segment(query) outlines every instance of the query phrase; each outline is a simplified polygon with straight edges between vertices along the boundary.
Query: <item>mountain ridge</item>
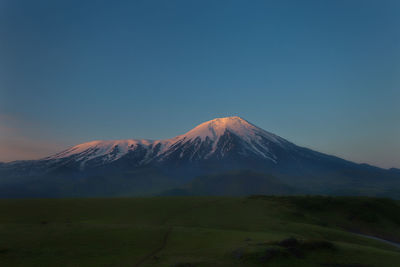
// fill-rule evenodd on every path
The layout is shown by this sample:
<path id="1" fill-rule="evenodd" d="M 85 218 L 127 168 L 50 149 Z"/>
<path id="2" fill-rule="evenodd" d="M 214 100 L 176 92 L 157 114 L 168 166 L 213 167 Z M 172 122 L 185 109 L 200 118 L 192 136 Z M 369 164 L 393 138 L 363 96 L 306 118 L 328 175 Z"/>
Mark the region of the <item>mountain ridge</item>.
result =
<path id="1" fill-rule="evenodd" d="M 298 192 L 313 194 L 343 194 L 380 195 L 400 198 L 400 176 L 397 171 L 387 170 L 369 165 L 355 163 L 341 158 L 298 146 L 283 138 L 262 129 L 238 116 L 210 120 L 195 127 L 186 133 L 169 139 L 158 140 L 136 139 L 93 141 L 77 145 L 55 154 L 38 160 L 28 161 L 17 161 L 0 165 L 0 195 L 2 186 L 11 186 L 17 194 L 19 186 L 29 193 L 32 187 L 42 192 L 39 184 L 49 188 L 44 193 L 51 190 L 63 192 L 68 196 L 75 192 L 80 192 L 78 196 L 88 196 L 79 187 L 83 183 L 90 192 L 90 187 L 99 187 L 96 181 L 101 181 L 102 189 L 98 188 L 99 196 L 118 195 L 118 190 L 125 190 L 120 184 L 135 188 L 127 191 L 134 192 L 154 192 L 156 188 L 162 191 L 189 183 L 197 177 L 206 177 L 213 173 L 221 173 L 227 182 L 225 173 L 234 170 L 247 170 L 268 175 L 293 188 Z M 236 181 L 241 185 L 245 181 L 236 177 Z M 265 178 L 260 177 L 252 181 L 264 181 Z M 115 188 L 112 195 L 108 187 Z M 158 184 L 162 184 L 166 188 L 159 188 Z M 246 184 L 245 188 L 256 188 Z M 259 183 L 267 187 L 266 182 Z M 30 181 L 36 180 L 35 185 Z"/>
<path id="2" fill-rule="evenodd" d="M 138 146 L 142 146 L 148 149 L 158 148 L 155 156 L 160 156 L 169 149 L 180 143 L 195 142 L 197 138 L 204 142 L 212 141 L 213 145 L 211 153 L 216 149 L 216 145 L 219 139 L 227 131 L 231 132 L 245 140 L 251 145 L 251 140 L 261 135 L 267 138 L 273 142 L 280 143 L 289 142 L 282 138 L 266 131 L 256 126 L 237 116 L 232 117 L 218 118 L 202 123 L 186 133 L 172 138 L 156 140 L 144 139 L 101 140 L 98 140 L 82 143 L 50 156 L 38 160 L 49 160 L 63 158 L 71 156 L 75 154 L 88 154 L 85 152 L 94 152 L 90 159 L 106 155 L 115 155 L 110 160 L 116 160 L 129 152 L 129 150 Z M 268 157 L 254 146 L 251 147 L 262 156 Z"/>

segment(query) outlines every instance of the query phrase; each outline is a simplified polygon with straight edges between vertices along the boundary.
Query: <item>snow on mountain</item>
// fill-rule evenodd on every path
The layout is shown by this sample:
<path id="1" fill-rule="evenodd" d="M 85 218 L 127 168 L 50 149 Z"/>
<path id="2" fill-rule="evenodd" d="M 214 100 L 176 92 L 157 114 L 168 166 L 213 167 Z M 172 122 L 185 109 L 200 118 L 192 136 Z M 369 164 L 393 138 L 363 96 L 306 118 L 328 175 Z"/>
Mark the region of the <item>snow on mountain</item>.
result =
<path id="1" fill-rule="evenodd" d="M 218 151 L 219 157 L 223 157 L 229 148 L 220 149 L 223 137 L 228 133 L 237 136 L 242 142 L 243 148 L 241 154 L 252 153 L 275 162 L 277 157 L 270 150 L 268 145 L 272 143 L 282 147 L 289 142 L 254 125 L 239 117 L 235 116 L 234 117 L 218 118 L 202 123 L 185 134 L 170 139 L 150 141 L 152 140 L 138 140 L 134 139 L 105 141 L 93 141 L 77 145 L 52 156 L 42 159 L 45 160 L 59 160 L 69 158 L 81 162 L 82 168 L 86 162 L 95 159 L 101 158 L 103 163 L 115 161 L 121 158 L 130 152 L 134 151 L 139 148 L 147 150 L 146 154 L 141 162 L 148 162 L 152 160 L 162 161 L 169 156 L 179 152 L 179 158 L 189 155 L 190 161 L 196 155 L 205 159 L 209 158 Z"/>
<path id="2" fill-rule="evenodd" d="M 239 117 L 235 116 L 233 117 L 217 118 L 203 123 L 199 125 L 185 134 L 176 137 L 162 142 L 164 144 L 163 148 L 159 154 L 168 155 L 179 149 L 183 146 L 191 145 L 191 160 L 196 153 L 197 155 L 201 154 L 206 159 L 214 155 L 219 148 L 219 156 L 222 158 L 229 148 L 221 148 L 223 145 L 223 138 L 227 133 L 235 135 L 241 139 L 243 148 L 241 152 L 243 154 L 250 152 L 269 160 L 276 161 L 276 157 L 269 151 L 268 143 L 273 143 L 280 146 L 283 146 L 289 142 L 254 125 Z M 183 157 L 185 151 L 181 151 L 180 157 Z M 204 148 L 208 143 L 212 147 Z"/>
<path id="3" fill-rule="evenodd" d="M 200 138 L 203 142 L 207 137 L 214 141 L 215 141 L 222 136 L 225 132 L 227 130 L 242 138 L 243 140 L 250 141 L 259 138 L 261 135 L 273 141 L 278 143 L 282 141 L 283 139 L 275 135 L 261 129 L 241 118 L 236 116 L 233 117 L 217 118 L 203 123 L 199 125 L 187 133 L 178 137 L 182 139 L 192 140 L 196 138 Z"/>
<path id="4" fill-rule="evenodd" d="M 49 157 L 44 158 L 44 160 L 54 160 L 72 157 L 77 161 L 88 161 L 95 158 L 101 157 L 105 157 L 103 161 L 114 161 L 119 159 L 130 151 L 134 150 L 140 145 L 144 146 L 148 146 L 153 142 L 149 140 L 142 140 L 128 139 L 126 140 L 106 140 L 108 141 L 99 140 L 85 143 L 77 145 L 54 155 Z"/>

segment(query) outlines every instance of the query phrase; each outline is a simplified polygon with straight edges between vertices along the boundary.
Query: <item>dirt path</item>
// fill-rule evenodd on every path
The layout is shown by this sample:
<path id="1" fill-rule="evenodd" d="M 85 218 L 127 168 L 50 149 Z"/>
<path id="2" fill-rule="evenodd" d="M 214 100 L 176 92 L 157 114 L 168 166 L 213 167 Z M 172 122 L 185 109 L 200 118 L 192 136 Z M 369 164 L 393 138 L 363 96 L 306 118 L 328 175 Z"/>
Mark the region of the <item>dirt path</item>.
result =
<path id="1" fill-rule="evenodd" d="M 173 228 L 173 226 L 169 226 L 168 229 L 164 235 L 160 245 L 133 265 L 135 267 L 136 267 L 140 266 L 160 252 L 166 247 L 169 238 L 172 232 Z M 214 204 L 219 201 L 220 201 L 220 199 L 216 199 L 218 200 L 215 200 L 188 207 L 178 212 L 174 215 L 170 217 L 165 219 L 162 223 L 162 225 L 167 225 L 169 220 L 176 218 L 176 217 L 189 212 L 194 209 L 201 207 L 207 206 L 213 204 Z"/>
<path id="2" fill-rule="evenodd" d="M 159 247 L 158 247 L 144 257 L 132 266 L 136 267 L 141 265 L 145 262 L 153 257 L 162 250 L 164 249 L 167 243 L 169 237 L 172 231 L 173 227 L 171 225 L 167 230 L 163 237 L 162 241 Z"/>

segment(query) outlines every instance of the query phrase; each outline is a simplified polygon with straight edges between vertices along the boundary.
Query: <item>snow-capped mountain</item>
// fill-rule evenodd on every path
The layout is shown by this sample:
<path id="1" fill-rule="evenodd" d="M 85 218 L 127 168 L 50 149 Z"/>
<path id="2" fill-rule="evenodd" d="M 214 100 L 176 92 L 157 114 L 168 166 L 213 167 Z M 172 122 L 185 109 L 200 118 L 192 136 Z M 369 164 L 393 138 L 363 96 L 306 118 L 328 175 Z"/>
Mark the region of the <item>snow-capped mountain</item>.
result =
<path id="1" fill-rule="evenodd" d="M 141 159 L 136 158 L 135 164 L 147 164 L 154 161 L 159 162 L 165 161 L 172 157 L 192 161 L 196 160 L 217 159 L 223 159 L 231 151 L 236 150 L 240 155 L 259 157 L 268 161 L 277 162 L 278 158 L 273 152 L 273 147 L 277 146 L 283 148 L 289 145 L 289 142 L 250 123 L 239 117 L 227 117 L 214 119 L 203 123 L 199 125 L 185 134 L 177 136 L 173 138 L 164 140 L 138 140 L 134 139 L 107 141 L 94 141 L 77 145 L 54 155 L 45 158 L 40 161 L 51 161 L 69 163 L 74 162 L 78 162 L 81 169 L 85 169 L 87 163 L 95 163 L 94 165 L 108 164 L 118 160 L 129 154 L 141 152 Z M 240 147 L 234 147 L 233 143 L 234 139 L 240 143 Z M 90 166 L 94 164 L 87 164 Z"/>
<path id="2" fill-rule="evenodd" d="M 227 177 L 235 177 L 237 184 L 234 188 L 240 188 L 247 179 L 238 178 L 244 174 L 232 174 L 234 171 L 252 170 L 248 183 L 252 184 L 255 176 L 254 172 L 260 173 L 256 183 L 264 185 L 269 184 L 275 188 L 286 188 L 285 192 L 340 194 L 352 192 L 390 192 L 384 194 L 400 196 L 400 180 L 399 173 L 363 164 L 358 164 L 298 146 L 276 135 L 266 131 L 239 117 L 227 117 L 214 119 L 203 123 L 184 134 L 166 140 L 140 140 L 134 139 L 106 141 L 93 141 L 77 145 L 54 155 L 38 160 L 13 162 L 0 165 L 0 197 L 31 196 L 78 196 L 139 195 L 152 194 L 190 182 L 196 178 L 197 184 L 201 181 L 227 181 Z M 212 179 L 200 179 L 196 177 L 213 174 Z M 202 188 L 212 188 L 214 185 L 202 185 Z M 214 175 L 225 172 L 231 173 L 223 176 Z M 258 187 L 253 184 L 249 188 Z M 222 188 L 226 185 L 218 185 Z"/>
<path id="3" fill-rule="evenodd" d="M 251 155 L 258 156 L 267 160 L 276 161 L 277 159 L 271 150 L 271 144 L 283 147 L 289 142 L 254 125 L 239 117 L 218 118 L 201 124 L 185 134 L 166 141 L 167 146 L 161 151 L 160 155 L 164 157 L 180 151 L 179 158 L 187 157 L 191 160 L 196 159 L 203 159 L 216 158 L 220 159 L 224 158 L 226 154 L 236 149 L 239 154 L 244 155 Z M 240 148 L 235 148 L 233 143 L 231 142 L 234 138 L 240 141 Z"/>

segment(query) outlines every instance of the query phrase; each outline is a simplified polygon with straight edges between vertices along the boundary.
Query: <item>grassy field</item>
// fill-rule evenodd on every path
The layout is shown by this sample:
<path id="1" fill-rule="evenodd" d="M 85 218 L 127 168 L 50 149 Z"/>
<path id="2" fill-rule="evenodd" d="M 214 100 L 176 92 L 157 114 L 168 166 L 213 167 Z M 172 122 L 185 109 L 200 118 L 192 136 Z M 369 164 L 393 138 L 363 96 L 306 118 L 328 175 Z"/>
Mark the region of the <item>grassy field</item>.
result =
<path id="1" fill-rule="evenodd" d="M 111 199 L 46 199 L 24 200 L 0 200 L 0 266 L 272 266 L 378 266 L 400 266 L 400 250 L 388 244 L 359 236 L 351 232 L 365 233 L 394 241 L 400 241 L 400 204 L 394 200 L 351 197 L 275 197 L 254 196 L 241 198 L 217 197 L 166 197 Z"/>

